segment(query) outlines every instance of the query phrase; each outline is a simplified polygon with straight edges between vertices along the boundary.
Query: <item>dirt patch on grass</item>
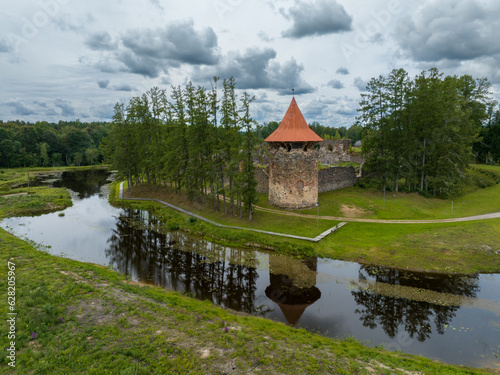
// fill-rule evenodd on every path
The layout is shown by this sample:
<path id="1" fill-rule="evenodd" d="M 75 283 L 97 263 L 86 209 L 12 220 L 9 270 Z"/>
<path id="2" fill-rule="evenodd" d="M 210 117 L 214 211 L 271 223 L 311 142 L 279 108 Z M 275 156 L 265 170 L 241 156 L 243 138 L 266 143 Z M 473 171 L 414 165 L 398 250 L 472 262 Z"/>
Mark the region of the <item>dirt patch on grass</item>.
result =
<path id="1" fill-rule="evenodd" d="M 369 211 L 361 208 L 354 205 L 341 205 L 340 209 L 343 214 L 345 217 L 356 218 L 366 216 L 366 214 L 370 213 Z"/>

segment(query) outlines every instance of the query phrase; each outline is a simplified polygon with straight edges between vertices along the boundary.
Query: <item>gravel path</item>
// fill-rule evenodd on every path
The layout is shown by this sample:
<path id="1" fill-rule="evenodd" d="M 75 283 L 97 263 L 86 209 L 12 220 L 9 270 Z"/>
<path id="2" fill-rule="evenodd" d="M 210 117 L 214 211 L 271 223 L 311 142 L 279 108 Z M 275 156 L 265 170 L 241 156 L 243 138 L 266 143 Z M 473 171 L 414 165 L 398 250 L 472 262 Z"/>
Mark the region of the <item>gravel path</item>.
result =
<path id="1" fill-rule="evenodd" d="M 319 216 L 318 219 L 327 220 L 351 222 L 381 223 L 390 224 L 417 224 L 440 223 L 444 223 L 463 222 L 481 220 L 500 218 L 500 212 L 480 215 L 456 218 L 440 219 L 416 220 L 406 220 L 394 219 L 390 220 L 382 219 L 352 218 L 347 217 Z M 254 209 L 267 212 L 278 214 L 308 218 L 316 218 L 316 215 L 304 214 L 289 212 L 257 206 L 254 206 Z"/>

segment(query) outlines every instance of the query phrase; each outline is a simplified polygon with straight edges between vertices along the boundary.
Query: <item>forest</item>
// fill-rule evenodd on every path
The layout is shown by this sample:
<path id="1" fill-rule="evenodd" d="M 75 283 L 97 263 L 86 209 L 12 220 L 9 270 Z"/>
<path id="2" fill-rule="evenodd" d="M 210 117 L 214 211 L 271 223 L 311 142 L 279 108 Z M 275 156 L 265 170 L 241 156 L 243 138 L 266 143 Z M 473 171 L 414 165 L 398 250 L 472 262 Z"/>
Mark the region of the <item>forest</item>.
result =
<path id="1" fill-rule="evenodd" d="M 475 79 L 468 75 L 460 76 L 445 76 L 434 68 L 417 75 L 412 81 L 406 71 L 402 69 L 392 71 L 389 75 L 372 78 L 367 85 L 367 93 L 361 95 L 359 123 L 364 127 L 363 140 L 363 150 L 366 160 L 363 170 L 364 178 L 384 189 L 412 191 L 418 191 L 423 194 L 445 197 L 458 193 L 463 182 L 466 169 L 475 158 L 474 151 L 481 161 L 493 161 L 495 152 L 498 145 L 494 139 L 496 129 L 493 125 L 498 116 L 491 118 L 495 105 L 490 90 L 490 85 L 486 78 Z"/>
<path id="2" fill-rule="evenodd" d="M 14 121 L 4 122 L 0 120 L 0 167 L 31 167 L 42 166 L 93 165 L 103 161 L 99 146 L 107 132 L 108 123 L 103 122 L 84 123 L 79 121 L 60 121 L 56 124 L 43 121 L 32 124 L 21 121 Z"/>

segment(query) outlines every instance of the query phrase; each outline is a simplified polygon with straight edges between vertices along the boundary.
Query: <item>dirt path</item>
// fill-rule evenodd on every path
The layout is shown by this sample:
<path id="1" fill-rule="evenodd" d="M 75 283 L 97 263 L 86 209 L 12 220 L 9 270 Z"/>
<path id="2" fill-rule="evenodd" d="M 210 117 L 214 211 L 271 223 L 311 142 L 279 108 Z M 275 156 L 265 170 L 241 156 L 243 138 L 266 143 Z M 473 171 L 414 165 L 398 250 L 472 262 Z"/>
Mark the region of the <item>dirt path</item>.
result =
<path id="1" fill-rule="evenodd" d="M 500 218 L 500 212 L 465 217 L 444 219 L 414 220 L 404 220 L 396 219 L 390 220 L 378 219 L 356 218 L 343 217 L 325 216 L 320 216 L 317 218 L 324 220 L 355 222 L 375 223 L 396 224 L 417 224 L 440 223 L 446 223 L 461 222 L 481 220 Z M 254 206 L 255 210 L 277 214 L 308 218 L 316 218 L 316 215 L 304 214 L 283 211 L 281 210 L 266 208 L 258 206 Z"/>

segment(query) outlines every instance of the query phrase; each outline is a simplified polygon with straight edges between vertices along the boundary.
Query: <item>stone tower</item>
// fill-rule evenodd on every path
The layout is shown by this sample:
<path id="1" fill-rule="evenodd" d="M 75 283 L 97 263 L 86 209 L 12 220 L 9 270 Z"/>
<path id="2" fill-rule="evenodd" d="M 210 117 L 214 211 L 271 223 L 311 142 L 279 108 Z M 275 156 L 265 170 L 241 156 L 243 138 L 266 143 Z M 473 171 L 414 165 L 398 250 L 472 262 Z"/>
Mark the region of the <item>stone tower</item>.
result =
<path id="1" fill-rule="evenodd" d="M 265 141 L 270 144 L 273 157 L 269 167 L 269 200 L 272 205 L 288 209 L 300 209 L 314 206 L 318 201 L 318 174 L 317 153 L 314 149 L 315 144 L 324 140 L 309 128 L 294 98 L 279 126 Z"/>

